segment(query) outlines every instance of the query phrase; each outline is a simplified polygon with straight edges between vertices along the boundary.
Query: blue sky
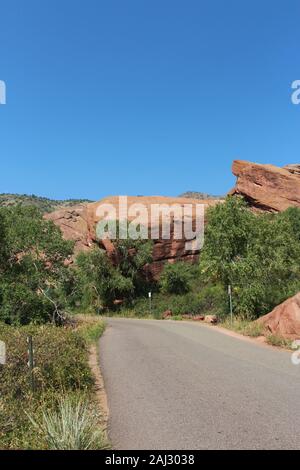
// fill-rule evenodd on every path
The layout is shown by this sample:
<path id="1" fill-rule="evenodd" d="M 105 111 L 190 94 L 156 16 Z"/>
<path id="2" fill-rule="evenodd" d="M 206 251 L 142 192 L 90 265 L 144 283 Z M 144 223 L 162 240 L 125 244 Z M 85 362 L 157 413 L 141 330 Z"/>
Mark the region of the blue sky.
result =
<path id="1" fill-rule="evenodd" d="M 235 183 L 230 169 L 234 158 L 281 165 L 300 162 L 300 107 L 291 103 L 291 82 L 300 78 L 299 46 L 300 42 L 299 16 L 300 6 L 299 0 L 226 0 L 80 0 L 0 0 L 0 78 L 7 84 L 7 104 L 0 107 L 0 153 L 1 159 L 0 192 L 32 193 L 55 198 L 84 197 L 94 199 L 113 194 L 146 195 L 176 195 L 189 189 L 217 194 L 226 193 Z"/>

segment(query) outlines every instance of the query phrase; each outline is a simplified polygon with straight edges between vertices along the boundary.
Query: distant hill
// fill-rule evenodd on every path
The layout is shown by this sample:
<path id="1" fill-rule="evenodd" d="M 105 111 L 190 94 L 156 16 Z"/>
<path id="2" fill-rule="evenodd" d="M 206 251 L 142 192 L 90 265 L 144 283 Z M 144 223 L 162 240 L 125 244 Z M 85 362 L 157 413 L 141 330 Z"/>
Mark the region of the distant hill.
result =
<path id="1" fill-rule="evenodd" d="M 34 195 L 4 194 L 0 194 L 0 207 L 9 206 L 13 206 L 19 204 L 26 206 L 33 205 L 37 207 L 44 213 L 48 213 L 56 210 L 61 208 L 73 206 L 81 203 L 94 202 L 87 199 L 79 199 L 57 200 L 50 199 L 43 197 L 41 197 Z"/>
<path id="2" fill-rule="evenodd" d="M 224 196 L 216 195 L 212 195 L 205 193 L 194 191 L 188 191 L 179 195 L 178 197 L 188 198 L 199 199 L 224 199 Z"/>

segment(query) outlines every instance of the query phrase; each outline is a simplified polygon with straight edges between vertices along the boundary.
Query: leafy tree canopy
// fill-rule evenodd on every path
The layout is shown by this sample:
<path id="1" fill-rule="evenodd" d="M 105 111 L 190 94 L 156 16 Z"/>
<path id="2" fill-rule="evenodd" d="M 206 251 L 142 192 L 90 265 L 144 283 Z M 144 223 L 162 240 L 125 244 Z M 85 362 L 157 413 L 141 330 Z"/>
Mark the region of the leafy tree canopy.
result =
<path id="1" fill-rule="evenodd" d="M 77 298 L 83 308 L 92 307 L 98 309 L 104 307 L 113 307 L 115 301 L 120 300 L 131 301 L 133 297 L 137 296 L 145 291 L 147 284 L 147 277 L 143 267 L 152 261 L 152 241 L 138 239 L 138 240 L 127 239 L 125 240 L 118 239 L 114 241 L 115 252 L 114 257 L 115 263 L 110 259 L 105 251 L 97 248 L 87 253 L 81 252 L 76 259 L 76 265 L 77 287 L 75 299 Z"/>
<path id="2" fill-rule="evenodd" d="M 73 242 L 63 240 L 60 230 L 50 221 L 44 220 L 38 208 L 17 206 L 13 207 L 0 209 L 0 237 L 1 241 L 0 264 L 1 271 L 0 286 L 0 318 L 8 323 L 19 323 L 24 324 L 32 321 L 41 322 L 51 319 L 56 322 L 64 307 L 63 294 L 63 280 L 67 275 L 64 261 L 71 255 L 73 248 Z"/>
<path id="3" fill-rule="evenodd" d="M 280 214 L 255 214 L 249 210 L 243 199 L 229 196 L 224 203 L 209 209 L 205 237 L 204 247 L 200 257 L 200 266 L 202 274 L 214 282 L 221 282 L 225 290 L 228 284 L 232 285 L 235 312 L 252 317 L 260 316 L 266 313 L 288 297 L 300 290 L 300 243 L 298 226 L 300 228 L 300 209 L 290 209 Z"/>

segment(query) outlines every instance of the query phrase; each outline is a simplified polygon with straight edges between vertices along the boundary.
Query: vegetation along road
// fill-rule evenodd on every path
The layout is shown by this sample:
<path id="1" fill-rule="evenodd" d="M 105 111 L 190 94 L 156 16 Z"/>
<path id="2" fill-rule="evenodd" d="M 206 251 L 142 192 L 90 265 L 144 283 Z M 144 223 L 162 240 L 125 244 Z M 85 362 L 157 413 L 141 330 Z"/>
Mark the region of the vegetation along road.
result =
<path id="1" fill-rule="evenodd" d="M 109 431 L 113 446 L 118 449 L 221 449 L 300 448 L 300 409 L 299 405 L 300 367 L 292 364 L 290 353 L 228 336 L 211 327 L 197 325 L 187 322 L 123 319 L 108 319 L 108 327 L 100 342 L 101 365 L 107 392 L 110 411 Z"/>

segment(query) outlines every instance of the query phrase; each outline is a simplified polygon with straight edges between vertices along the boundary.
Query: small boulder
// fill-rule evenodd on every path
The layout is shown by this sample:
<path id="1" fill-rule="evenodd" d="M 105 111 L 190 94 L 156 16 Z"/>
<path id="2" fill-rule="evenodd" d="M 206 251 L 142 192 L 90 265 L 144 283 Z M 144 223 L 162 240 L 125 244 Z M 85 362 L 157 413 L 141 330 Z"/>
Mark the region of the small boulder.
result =
<path id="1" fill-rule="evenodd" d="M 272 334 L 280 336 L 287 339 L 300 339 L 300 292 L 294 296 L 288 299 L 276 307 L 269 313 L 259 318 L 256 322 L 262 325 L 264 329 L 266 334 Z"/>
<path id="2" fill-rule="evenodd" d="M 204 320 L 206 323 L 215 324 L 217 323 L 217 316 L 215 315 L 206 315 L 204 319 Z"/>
<path id="3" fill-rule="evenodd" d="M 205 318 L 205 316 L 203 315 L 196 315 L 192 317 L 194 321 L 203 321 Z"/>
<path id="4" fill-rule="evenodd" d="M 167 310 L 164 312 L 163 311 L 162 318 L 165 319 L 172 317 L 173 315 L 172 311 L 169 309 Z"/>

